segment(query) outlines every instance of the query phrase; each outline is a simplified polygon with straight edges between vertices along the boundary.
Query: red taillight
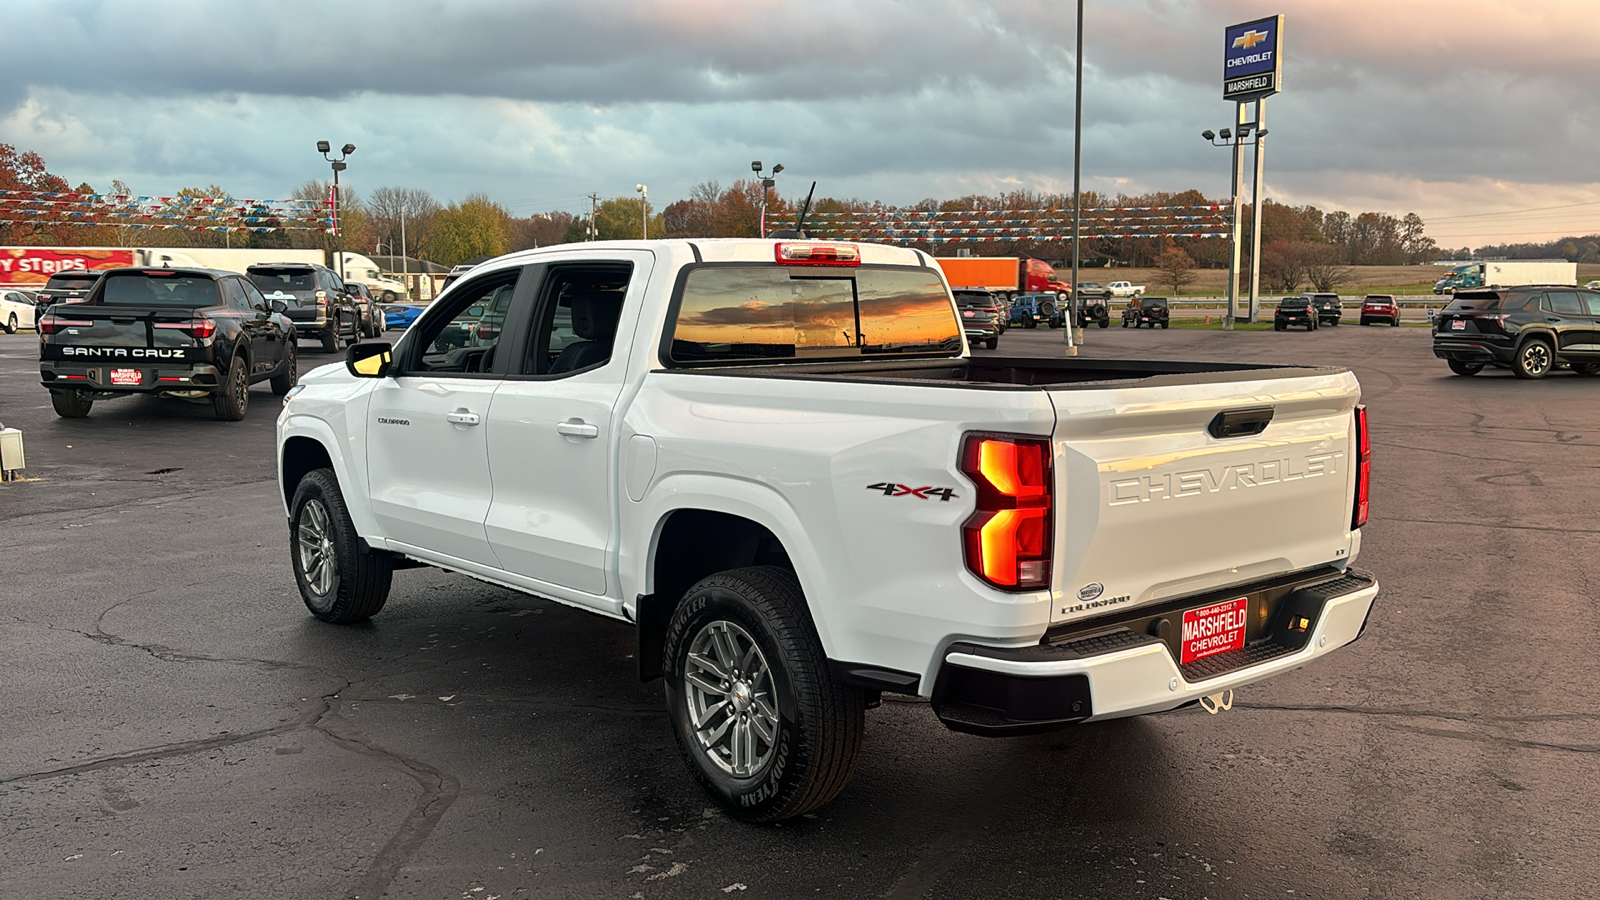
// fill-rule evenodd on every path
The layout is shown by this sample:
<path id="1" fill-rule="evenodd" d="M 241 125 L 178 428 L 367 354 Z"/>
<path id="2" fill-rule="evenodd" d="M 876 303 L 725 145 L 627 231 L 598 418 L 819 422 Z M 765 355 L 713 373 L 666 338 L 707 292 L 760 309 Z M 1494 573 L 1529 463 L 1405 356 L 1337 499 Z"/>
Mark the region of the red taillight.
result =
<path id="1" fill-rule="evenodd" d="M 499 326 L 486 323 L 481 323 L 477 326 L 476 333 L 477 338 L 482 339 L 491 339 L 500 334 L 501 330 Z"/>
<path id="2" fill-rule="evenodd" d="M 216 331 L 216 322 L 208 318 L 199 317 L 192 320 L 177 322 L 154 322 L 154 327 L 159 330 L 175 330 L 182 331 L 198 339 L 210 338 Z"/>
<path id="3" fill-rule="evenodd" d="M 975 434 L 967 436 L 962 452 L 961 469 L 977 486 L 976 510 L 962 527 L 966 564 L 971 571 L 990 584 L 1005 590 L 1020 591 L 1049 587 L 1051 558 L 1051 445 L 1048 440 L 1006 435 Z"/>
<path id="4" fill-rule="evenodd" d="M 72 320 L 61 318 L 53 314 L 47 314 L 36 323 L 36 328 L 39 334 L 54 334 L 66 328 L 73 327 L 92 327 L 95 322 L 88 320 Z"/>
<path id="5" fill-rule="evenodd" d="M 859 266 L 861 261 L 859 248 L 852 244 L 820 243 L 780 243 L 775 244 L 775 262 L 784 265 Z"/>
<path id="6" fill-rule="evenodd" d="M 1371 456 L 1367 414 L 1365 405 L 1356 405 L 1355 412 L 1356 446 L 1356 487 L 1354 508 L 1352 522 L 1352 530 L 1362 527 L 1368 519 Z"/>

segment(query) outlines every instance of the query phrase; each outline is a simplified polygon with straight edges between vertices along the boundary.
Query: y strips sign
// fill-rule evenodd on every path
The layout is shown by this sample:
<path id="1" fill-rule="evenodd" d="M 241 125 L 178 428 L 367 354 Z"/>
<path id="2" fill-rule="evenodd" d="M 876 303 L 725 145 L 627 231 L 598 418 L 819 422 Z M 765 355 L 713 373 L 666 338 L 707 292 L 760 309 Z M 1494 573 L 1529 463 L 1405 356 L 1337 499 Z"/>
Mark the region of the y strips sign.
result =
<path id="1" fill-rule="evenodd" d="M 1225 29 L 1224 99 L 1244 102 L 1278 93 L 1281 89 L 1281 36 L 1283 16 L 1279 15 L 1231 26 Z"/>

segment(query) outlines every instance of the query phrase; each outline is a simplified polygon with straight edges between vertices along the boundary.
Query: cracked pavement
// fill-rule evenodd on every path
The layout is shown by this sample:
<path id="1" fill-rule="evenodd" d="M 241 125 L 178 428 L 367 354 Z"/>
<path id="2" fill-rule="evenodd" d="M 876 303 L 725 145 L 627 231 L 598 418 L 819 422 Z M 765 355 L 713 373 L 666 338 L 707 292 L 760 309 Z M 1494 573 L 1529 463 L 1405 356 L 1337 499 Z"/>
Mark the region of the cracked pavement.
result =
<path id="1" fill-rule="evenodd" d="M 87 420 L 57 421 L 37 380 L 33 335 L 0 336 L 0 422 L 26 430 L 29 480 L 0 485 L 0 895 L 107 897 L 867 897 L 914 898 L 1577 897 L 1592 892 L 1600 820 L 1585 795 L 1600 779 L 1599 702 L 1582 687 L 1597 683 L 1595 593 L 1600 475 L 1600 382 L 1563 372 L 1536 383 L 1495 372 L 1457 378 L 1429 354 L 1425 329 L 1342 327 L 1306 334 L 1091 330 L 1085 355 L 1350 364 L 1365 385 L 1375 443 L 1373 511 L 1360 560 L 1385 586 L 1366 637 L 1316 665 L 1240 691 L 1233 709 L 1213 718 L 1196 709 L 999 742 L 946 732 L 921 702 L 893 697 L 868 714 L 867 745 L 852 785 L 822 812 L 772 828 L 745 827 L 712 811 L 677 759 L 657 685 L 633 677 L 633 635 L 625 625 L 432 569 L 399 571 L 385 612 L 359 627 L 322 626 L 306 614 L 295 592 L 271 460 L 276 400 L 260 385 L 244 422 L 215 422 L 206 407 L 137 398 L 99 404 Z M 1007 332 L 1000 353 L 1055 354 L 1060 331 Z"/>

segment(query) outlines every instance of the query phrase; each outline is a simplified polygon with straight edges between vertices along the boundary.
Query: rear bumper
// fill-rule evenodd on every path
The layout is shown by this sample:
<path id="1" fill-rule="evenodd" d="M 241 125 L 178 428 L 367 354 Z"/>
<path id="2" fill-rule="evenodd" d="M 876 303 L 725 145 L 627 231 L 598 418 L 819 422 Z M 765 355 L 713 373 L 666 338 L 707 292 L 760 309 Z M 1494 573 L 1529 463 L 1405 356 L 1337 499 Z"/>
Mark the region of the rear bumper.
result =
<path id="1" fill-rule="evenodd" d="M 213 392 L 221 390 L 222 380 L 220 369 L 211 363 L 91 365 L 50 361 L 40 364 L 41 383 L 45 388 L 90 391 L 108 395 L 202 391 Z M 140 380 L 138 384 L 111 383 L 113 369 L 138 371 Z"/>
<path id="2" fill-rule="evenodd" d="M 992 324 L 988 325 L 964 325 L 964 332 L 967 337 L 984 339 L 998 337 L 1000 332 L 998 326 Z"/>
<path id="3" fill-rule="evenodd" d="M 948 648 L 933 691 L 932 705 L 940 720 L 952 730 L 994 736 L 1036 733 L 1078 722 L 1124 717 L 1172 709 L 1300 667 L 1357 639 L 1364 629 L 1380 586 L 1372 576 L 1352 570 L 1290 585 L 1273 602 L 1272 624 L 1242 649 L 1179 665 L 1169 640 L 1127 627 L 1112 627 L 1063 641 L 1022 648 L 992 648 L 957 642 Z"/>
<path id="4" fill-rule="evenodd" d="M 1433 346 L 1433 354 L 1440 359 L 1470 362 L 1486 362 L 1509 364 L 1514 357 L 1515 348 L 1507 337 L 1484 335 L 1475 335 L 1470 338 L 1441 339 L 1436 336 Z"/>

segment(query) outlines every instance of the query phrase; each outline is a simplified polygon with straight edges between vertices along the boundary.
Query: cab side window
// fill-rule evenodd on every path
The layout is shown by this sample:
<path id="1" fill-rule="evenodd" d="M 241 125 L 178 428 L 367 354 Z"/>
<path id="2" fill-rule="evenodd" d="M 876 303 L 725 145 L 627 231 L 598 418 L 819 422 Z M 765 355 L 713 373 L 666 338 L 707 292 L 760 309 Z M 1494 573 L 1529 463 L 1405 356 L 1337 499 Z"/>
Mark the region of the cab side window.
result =
<path id="1" fill-rule="evenodd" d="M 247 279 L 241 279 L 240 283 L 245 293 L 247 304 L 250 309 L 257 310 L 270 310 L 270 305 L 252 282 Z"/>
<path id="2" fill-rule="evenodd" d="M 223 293 L 226 299 L 226 303 L 230 308 L 240 311 L 249 311 L 250 307 L 239 279 L 230 277 L 222 280 Z"/>
<path id="3" fill-rule="evenodd" d="M 561 377 L 604 365 L 611 359 L 625 296 L 632 272 L 631 262 L 553 266 L 549 271 L 542 290 L 528 354 L 522 365 L 522 375 Z"/>
<path id="4" fill-rule="evenodd" d="M 1572 291 L 1551 291 L 1546 294 L 1547 302 L 1551 310 L 1559 315 L 1588 315 L 1587 309 L 1576 292 Z"/>
<path id="5" fill-rule="evenodd" d="M 504 327 L 515 293 L 518 271 L 513 270 L 484 277 L 455 289 L 443 307 L 423 324 L 418 335 L 420 350 L 408 370 L 414 373 L 447 373 L 482 374 L 491 372 Z"/>
<path id="6" fill-rule="evenodd" d="M 1588 314 L 1592 316 L 1600 316 L 1600 293 L 1590 291 L 1586 291 L 1581 293 L 1581 295 L 1587 307 Z"/>

